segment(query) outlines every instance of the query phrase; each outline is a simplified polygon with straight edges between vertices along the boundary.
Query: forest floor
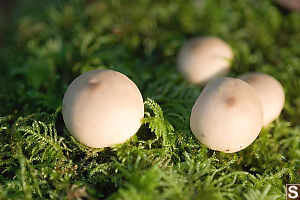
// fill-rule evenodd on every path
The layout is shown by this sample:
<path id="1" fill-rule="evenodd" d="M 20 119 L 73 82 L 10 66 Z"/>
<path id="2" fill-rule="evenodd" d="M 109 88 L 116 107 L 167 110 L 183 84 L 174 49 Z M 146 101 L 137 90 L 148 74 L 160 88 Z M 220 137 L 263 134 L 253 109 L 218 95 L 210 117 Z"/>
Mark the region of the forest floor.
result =
<path id="1" fill-rule="evenodd" d="M 141 0 L 136 1 L 107 0 L 103 1 L 83 0 L 66 1 L 52 0 L 37 1 L 29 0 L 23 1 L 19 0 L 14 3 L 4 19 L 2 15 L 0 22 L 5 28 L 1 27 L 0 52 L 0 199 L 71 199 L 75 198 L 141 200 L 188 199 L 218 200 L 229 199 L 266 200 L 285 199 L 285 183 L 300 183 L 300 13 L 290 12 L 279 7 L 271 1 L 241 0 L 236 1 L 166 0 L 161 1 Z M 229 76 L 234 77 L 246 72 L 263 72 L 271 75 L 281 82 L 285 90 L 286 100 L 284 108 L 279 118 L 261 132 L 251 146 L 237 153 L 227 154 L 211 150 L 199 143 L 190 130 L 189 121 L 192 106 L 201 92 L 202 88 L 188 83 L 176 69 L 176 57 L 179 49 L 189 38 L 207 35 L 217 36 L 229 43 L 234 52 L 234 58 Z M 71 81 L 82 73 L 99 68 L 116 70 L 126 75 L 137 84 L 144 98 L 146 111 L 144 123 L 137 134 L 125 143 L 110 148 L 92 149 L 78 143 L 68 132 L 62 120 L 61 106 L 64 93 Z"/>

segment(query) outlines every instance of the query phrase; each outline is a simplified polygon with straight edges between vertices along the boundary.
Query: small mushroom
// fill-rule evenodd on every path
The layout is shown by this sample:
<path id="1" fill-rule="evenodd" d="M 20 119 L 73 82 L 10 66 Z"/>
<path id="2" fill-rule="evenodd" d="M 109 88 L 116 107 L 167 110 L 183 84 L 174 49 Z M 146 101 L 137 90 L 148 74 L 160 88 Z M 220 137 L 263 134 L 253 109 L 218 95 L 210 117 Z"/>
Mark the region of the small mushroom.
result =
<path id="1" fill-rule="evenodd" d="M 291 10 L 297 11 L 300 12 L 300 0 L 275 0 L 275 2 L 286 9 Z"/>
<path id="2" fill-rule="evenodd" d="M 240 76 L 239 78 L 245 81 L 251 86 L 252 86 L 258 95 L 262 104 L 263 112 L 263 126 L 267 126 L 274 120 L 279 116 L 284 106 L 285 98 L 285 96 L 284 91 L 282 86 L 276 79 L 269 75 L 261 73 L 247 73 L 245 74 Z"/>
<path id="3" fill-rule="evenodd" d="M 198 140 L 209 148 L 215 150 L 231 153 L 239 151 L 250 145 L 257 137 L 262 127 L 262 108 L 261 103 L 254 89 L 247 83 L 239 79 L 226 77 L 222 78 L 219 78 L 212 81 L 207 84 L 193 106 L 190 121 L 191 130 Z"/>
<path id="4" fill-rule="evenodd" d="M 63 101 L 63 108 L 62 112 L 64 121 L 70 133 L 78 140 L 85 145 L 96 148 L 108 147 L 116 144 L 123 143 L 137 132 L 141 125 L 141 120 L 144 114 L 144 107 L 142 95 L 136 85 L 126 76 L 118 72 L 111 70 L 98 69 L 87 72 L 76 78 L 70 85 L 65 93 Z"/>
<path id="5" fill-rule="evenodd" d="M 216 37 L 199 37 L 190 40 L 181 48 L 178 55 L 177 64 L 179 69 L 183 74 L 189 82 L 196 84 L 204 84 L 216 77 L 225 75 L 229 70 L 233 57 L 233 53 L 231 47 L 222 40 Z"/>

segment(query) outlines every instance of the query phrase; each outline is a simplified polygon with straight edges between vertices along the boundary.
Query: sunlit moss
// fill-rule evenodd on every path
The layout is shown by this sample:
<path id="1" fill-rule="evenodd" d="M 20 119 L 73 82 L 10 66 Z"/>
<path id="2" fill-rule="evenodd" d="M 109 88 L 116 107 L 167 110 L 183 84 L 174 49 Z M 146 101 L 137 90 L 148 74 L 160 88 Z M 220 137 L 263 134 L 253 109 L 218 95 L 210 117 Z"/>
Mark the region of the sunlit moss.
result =
<path id="1" fill-rule="evenodd" d="M 65 199 L 75 194 L 92 199 L 204 199 L 284 199 L 284 184 L 289 183 L 298 183 L 300 179 L 300 128 L 298 124 L 300 119 L 300 14 L 283 11 L 270 0 L 262 1 L 250 0 L 196 1 L 192 0 L 154 1 L 149 0 L 129 1 L 108 0 L 102 1 L 88 1 L 84 0 L 66 1 L 51 0 L 39 1 L 17 1 L 11 13 L 9 28 L 1 35 L 0 60 L 0 199 Z M 233 154 L 227 154 L 210 150 L 199 143 L 190 131 L 189 124 L 191 109 L 202 89 L 186 82 L 176 69 L 175 62 L 178 50 L 184 42 L 193 36 L 211 35 L 220 37 L 230 44 L 234 52 L 235 56 L 229 76 L 235 77 L 245 72 L 254 71 L 268 73 L 280 81 L 284 88 L 286 96 L 285 107 L 280 117 L 268 127 L 263 129 L 257 140 L 243 151 Z M 137 84 L 145 100 L 146 112 L 143 126 L 137 134 L 125 143 L 111 148 L 93 149 L 80 144 L 67 132 L 62 119 L 60 106 L 64 92 L 71 81 L 81 73 L 98 68 L 108 68 L 122 72 Z"/>

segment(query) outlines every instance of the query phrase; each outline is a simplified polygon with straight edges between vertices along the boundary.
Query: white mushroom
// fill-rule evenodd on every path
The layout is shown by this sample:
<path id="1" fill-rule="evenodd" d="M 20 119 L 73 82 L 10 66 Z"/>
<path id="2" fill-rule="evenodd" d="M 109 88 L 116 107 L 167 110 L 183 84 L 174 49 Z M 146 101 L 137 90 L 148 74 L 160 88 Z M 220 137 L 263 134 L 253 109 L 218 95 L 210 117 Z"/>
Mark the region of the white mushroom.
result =
<path id="1" fill-rule="evenodd" d="M 189 82 L 196 84 L 203 84 L 216 77 L 224 75 L 228 72 L 233 58 L 233 53 L 231 47 L 222 40 L 218 38 L 214 37 L 201 37 L 199 38 L 195 38 L 190 40 L 180 49 L 177 62 L 178 68 L 182 72 Z"/>
<path id="2" fill-rule="evenodd" d="M 258 95 L 261 101 L 263 109 L 263 126 L 267 126 L 269 124 L 279 116 L 284 106 L 285 98 L 285 96 L 283 88 L 279 82 L 276 79 L 269 75 L 261 73 L 246 73 L 248 74 L 241 75 L 239 78 L 245 81 L 251 86 L 254 88 Z"/>
<path id="3" fill-rule="evenodd" d="M 108 147 L 116 144 L 123 143 L 137 132 L 141 125 L 141 121 L 144 114 L 144 106 L 142 96 L 136 85 L 126 76 L 116 71 L 99 69 L 100 70 L 93 70 L 85 73 L 76 78 L 69 86 L 64 96 L 63 103 L 63 108 L 62 112 L 64 121 L 70 133 L 82 143 L 88 146 L 96 148 Z"/>
<path id="4" fill-rule="evenodd" d="M 226 153 L 231 153 L 239 151 L 250 145 L 256 138 L 258 136 L 262 126 L 262 108 L 261 103 L 254 89 L 245 82 L 238 79 L 225 77 L 216 79 L 208 83 L 198 98 L 193 107 L 192 110 L 190 122 L 191 130 L 198 140 L 209 148 L 215 150 L 222 151 Z"/>
<path id="5" fill-rule="evenodd" d="M 276 3 L 289 10 L 294 10 L 300 12 L 300 0 L 275 0 Z"/>

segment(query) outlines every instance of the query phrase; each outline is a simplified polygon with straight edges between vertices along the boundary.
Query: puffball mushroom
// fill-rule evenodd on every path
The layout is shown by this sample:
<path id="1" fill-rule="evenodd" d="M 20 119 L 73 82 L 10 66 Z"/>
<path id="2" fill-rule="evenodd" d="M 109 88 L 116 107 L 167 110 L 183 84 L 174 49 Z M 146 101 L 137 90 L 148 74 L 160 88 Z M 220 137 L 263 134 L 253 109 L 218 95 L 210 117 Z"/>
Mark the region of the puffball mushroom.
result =
<path id="1" fill-rule="evenodd" d="M 234 78 L 225 77 L 216 79 L 208 83 L 196 101 L 192 109 L 190 124 L 192 132 L 201 143 L 211 149 L 227 153 L 231 153 L 239 151 L 250 145 L 257 137 L 262 127 L 262 108 L 261 103 L 254 89 L 244 81 Z"/>
<path id="2" fill-rule="evenodd" d="M 276 2 L 276 3 L 289 10 L 294 10 L 300 12 L 300 0 L 275 0 Z"/>
<path id="3" fill-rule="evenodd" d="M 285 98 L 285 96 L 284 91 L 282 86 L 276 79 L 269 75 L 261 73 L 247 73 L 245 74 L 240 76 L 239 78 L 245 81 L 251 86 L 252 86 L 258 95 L 262 104 L 263 112 L 263 126 L 267 126 L 269 124 L 279 116 L 284 106 Z"/>
<path id="4" fill-rule="evenodd" d="M 200 37 L 189 40 L 180 50 L 178 56 L 177 64 L 180 72 L 181 71 L 189 82 L 196 84 L 203 84 L 216 77 L 224 75 L 228 72 L 233 58 L 233 53 L 231 47 L 226 43 L 222 40 L 216 37 Z"/>
<path id="5" fill-rule="evenodd" d="M 96 148 L 109 147 L 116 144 L 123 143 L 137 132 L 141 125 L 141 121 L 144 114 L 144 107 L 142 95 L 136 85 L 126 76 L 118 72 L 111 70 L 98 69 L 87 72 L 76 78 L 70 85 L 64 95 L 62 112 L 64 121 L 69 132 L 78 140 L 85 145 Z"/>

